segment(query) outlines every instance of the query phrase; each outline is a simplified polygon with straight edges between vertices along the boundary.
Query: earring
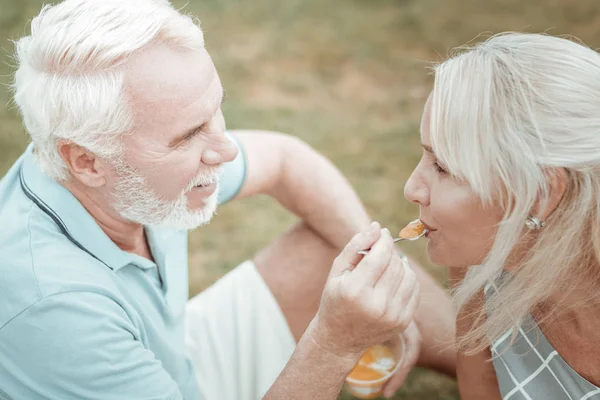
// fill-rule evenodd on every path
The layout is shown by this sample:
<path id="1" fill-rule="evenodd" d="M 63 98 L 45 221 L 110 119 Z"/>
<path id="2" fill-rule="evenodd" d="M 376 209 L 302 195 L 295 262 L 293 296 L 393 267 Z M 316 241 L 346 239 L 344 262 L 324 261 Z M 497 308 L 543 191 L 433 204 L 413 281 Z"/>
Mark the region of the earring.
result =
<path id="1" fill-rule="evenodd" d="M 542 229 L 545 225 L 545 222 L 533 216 L 529 216 L 526 221 L 525 224 L 528 229 L 533 230 L 538 230 Z"/>

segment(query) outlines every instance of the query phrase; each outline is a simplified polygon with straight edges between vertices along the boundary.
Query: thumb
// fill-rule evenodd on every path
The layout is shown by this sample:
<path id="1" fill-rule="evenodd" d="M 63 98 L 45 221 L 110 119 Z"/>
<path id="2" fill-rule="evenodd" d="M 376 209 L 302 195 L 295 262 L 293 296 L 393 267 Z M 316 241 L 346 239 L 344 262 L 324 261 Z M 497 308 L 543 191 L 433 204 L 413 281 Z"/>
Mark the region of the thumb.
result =
<path id="1" fill-rule="evenodd" d="M 414 367 L 417 364 L 420 353 L 420 344 L 419 340 L 420 334 L 415 326 L 413 321 L 404 334 L 406 345 L 406 352 L 401 366 L 391 379 L 388 381 L 384 387 L 384 396 L 387 398 L 391 398 L 404 384 L 410 372 Z"/>
<path id="2" fill-rule="evenodd" d="M 358 254 L 358 251 L 368 249 L 377 242 L 381 235 L 381 228 L 379 223 L 373 222 L 367 231 L 356 234 L 345 247 L 335 260 L 332 267 L 331 274 L 333 276 L 340 275 L 349 270 L 353 270 L 362 259 L 364 255 Z"/>

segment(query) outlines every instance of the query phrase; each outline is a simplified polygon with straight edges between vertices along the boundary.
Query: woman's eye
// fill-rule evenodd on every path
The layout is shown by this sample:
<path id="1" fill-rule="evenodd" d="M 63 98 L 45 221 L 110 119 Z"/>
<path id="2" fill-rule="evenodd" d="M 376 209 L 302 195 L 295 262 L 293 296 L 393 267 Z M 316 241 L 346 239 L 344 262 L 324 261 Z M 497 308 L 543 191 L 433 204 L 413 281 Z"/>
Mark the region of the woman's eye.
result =
<path id="1" fill-rule="evenodd" d="M 447 171 L 438 164 L 438 162 L 434 162 L 434 167 L 437 173 L 442 174 L 447 174 Z"/>

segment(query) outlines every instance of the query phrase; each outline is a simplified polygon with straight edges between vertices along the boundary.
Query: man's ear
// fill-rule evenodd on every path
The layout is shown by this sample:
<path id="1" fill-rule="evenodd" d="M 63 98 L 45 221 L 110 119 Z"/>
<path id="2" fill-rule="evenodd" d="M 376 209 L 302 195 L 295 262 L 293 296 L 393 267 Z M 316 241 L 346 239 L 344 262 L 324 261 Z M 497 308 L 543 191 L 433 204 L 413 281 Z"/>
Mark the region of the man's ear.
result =
<path id="1" fill-rule="evenodd" d="M 565 168 L 552 168 L 546 170 L 545 173 L 548 183 L 548 189 L 549 191 L 547 200 L 544 205 L 541 203 L 537 205 L 532 213 L 532 215 L 544 222 L 558 206 L 565 194 L 567 186 L 567 181 L 568 177 Z"/>
<path id="2" fill-rule="evenodd" d="M 72 177 L 88 187 L 100 187 L 106 183 L 106 172 L 104 162 L 94 154 L 82 147 L 69 141 L 60 141 L 58 144 L 58 150 L 61 157 L 66 164 Z"/>

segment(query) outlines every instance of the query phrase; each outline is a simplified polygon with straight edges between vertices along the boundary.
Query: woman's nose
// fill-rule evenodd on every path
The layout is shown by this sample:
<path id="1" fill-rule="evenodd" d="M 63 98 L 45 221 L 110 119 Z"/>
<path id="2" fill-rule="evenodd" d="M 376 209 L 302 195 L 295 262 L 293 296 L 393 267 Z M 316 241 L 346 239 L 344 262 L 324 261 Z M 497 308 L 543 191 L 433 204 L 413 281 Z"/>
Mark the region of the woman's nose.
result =
<path id="1" fill-rule="evenodd" d="M 420 176 L 416 169 L 411 175 L 407 181 L 404 188 L 404 194 L 406 199 L 412 203 L 417 204 L 421 206 L 429 206 L 429 188 Z"/>

